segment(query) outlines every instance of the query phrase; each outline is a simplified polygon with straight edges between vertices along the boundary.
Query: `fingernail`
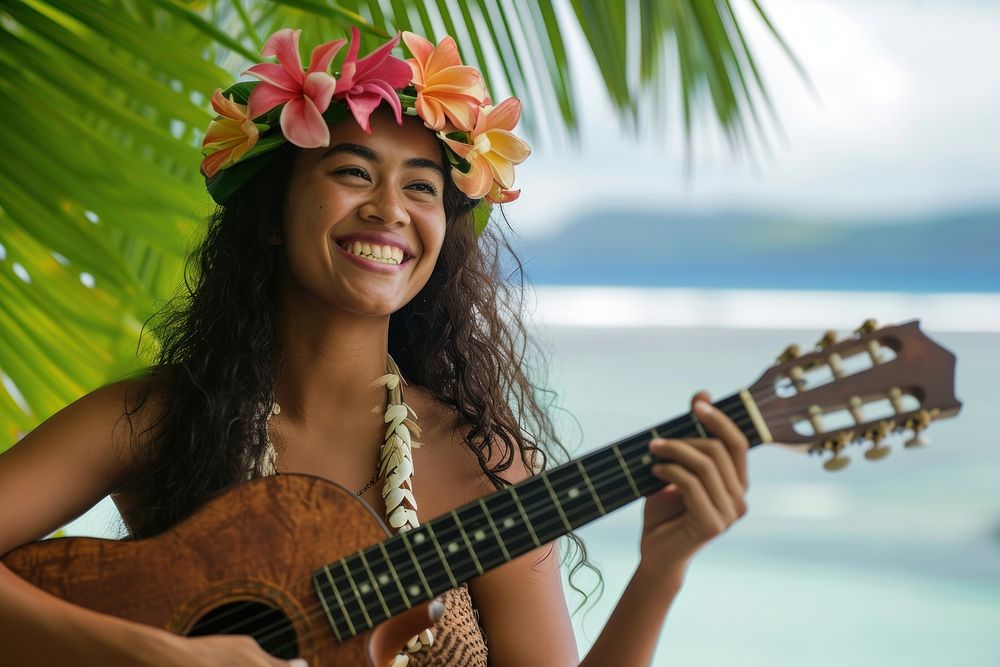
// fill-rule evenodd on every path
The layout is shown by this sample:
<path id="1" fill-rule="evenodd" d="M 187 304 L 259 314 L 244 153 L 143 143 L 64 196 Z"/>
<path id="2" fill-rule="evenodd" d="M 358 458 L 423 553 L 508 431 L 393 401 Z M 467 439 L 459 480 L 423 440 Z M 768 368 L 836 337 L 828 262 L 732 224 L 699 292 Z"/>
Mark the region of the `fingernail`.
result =
<path id="1" fill-rule="evenodd" d="M 694 407 L 694 411 L 698 414 L 704 416 L 709 414 L 712 410 L 712 406 L 708 403 L 704 401 L 700 400 L 695 402 Z"/>
<path id="2" fill-rule="evenodd" d="M 442 602 L 438 600 L 434 600 L 431 604 L 429 609 L 430 617 L 435 622 L 440 619 L 444 612 L 444 606 Z"/>

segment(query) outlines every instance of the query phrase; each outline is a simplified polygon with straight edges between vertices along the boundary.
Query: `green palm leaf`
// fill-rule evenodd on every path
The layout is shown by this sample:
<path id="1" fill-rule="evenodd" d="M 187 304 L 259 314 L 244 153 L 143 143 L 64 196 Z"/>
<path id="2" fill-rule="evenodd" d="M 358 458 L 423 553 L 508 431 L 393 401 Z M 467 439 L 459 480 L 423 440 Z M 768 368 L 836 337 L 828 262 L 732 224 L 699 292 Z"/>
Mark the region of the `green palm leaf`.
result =
<path id="1" fill-rule="evenodd" d="M 446 33 L 455 36 L 465 60 L 485 71 L 496 100 L 513 93 L 526 101 L 525 128 L 530 137 L 565 129 L 574 134 L 580 97 L 573 88 L 565 33 L 575 21 L 598 65 L 608 96 L 631 126 L 663 116 L 669 96 L 679 96 L 688 137 L 704 106 L 736 148 L 746 148 L 753 132 L 761 132 L 758 103 L 771 104 L 728 0 L 570 0 L 571 17 L 561 16 L 554 2 L 363 0 L 152 0 L 0 0 L 0 93 L 6 101 L 0 134 L 5 159 L 0 169 L 0 452 L 52 413 L 81 394 L 149 362 L 156 342 L 136 356 L 136 341 L 143 322 L 171 294 L 180 280 L 184 257 L 198 239 L 201 219 L 212 209 L 198 170 L 200 138 L 211 117 L 207 100 L 216 87 L 225 87 L 257 57 L 264 39 L 280 27 L 301 26 L 303 46 L 347 35 L 351 25 L 361 24 L 365 52 L 398 30 L 413 30 L 436 40 Z M 781 41 L 759 3 L 751 0 L 753 10 Z M 676 61 L 676 76 L 665 63 Z"/>

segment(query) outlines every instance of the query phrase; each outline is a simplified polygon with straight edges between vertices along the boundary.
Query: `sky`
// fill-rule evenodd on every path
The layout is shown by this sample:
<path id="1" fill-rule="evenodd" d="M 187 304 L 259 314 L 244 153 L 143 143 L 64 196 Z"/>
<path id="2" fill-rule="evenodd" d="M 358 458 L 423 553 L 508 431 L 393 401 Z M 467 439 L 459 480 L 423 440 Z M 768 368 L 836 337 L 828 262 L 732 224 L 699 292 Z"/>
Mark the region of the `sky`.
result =
<path id="1" fill-rule="evenodd" d="M 591 93 L 582 111 L 582 141 L 574 148 L 562 140 L 536 140 L 533 155 L 518 168 L 516 187 L 523 188 L 521 198 L 508 208 L 508 216 L 518 232 L 526 236 L 554 234 L 581 212 L 597 207 L 657 210 L 752 210 L 801 215 L 805 218 L 851 221 L 866 217 L 917 217 L 942 211 L 1000 206 L 1000 39 L 1000 2 L 965 0 L 926 2 L 915 0 L 765 0 L 762 4 L 808 72 L 813 90 L 805 83 L 750 8 L 749 0 L 734 3 L 778 111 L 783 133 L 770 132 L 772 151 L 750 160 L 732 155 L 713 132 L 701 131 L 696 143 L 693 176 L 684 177 L 683 136 L 675 124 L 664 138 L 631 138 L 622 130 L 608 101 Z M 580 34 L 567 36 L 577 91 L 595 91 L 603 86 Z"/>

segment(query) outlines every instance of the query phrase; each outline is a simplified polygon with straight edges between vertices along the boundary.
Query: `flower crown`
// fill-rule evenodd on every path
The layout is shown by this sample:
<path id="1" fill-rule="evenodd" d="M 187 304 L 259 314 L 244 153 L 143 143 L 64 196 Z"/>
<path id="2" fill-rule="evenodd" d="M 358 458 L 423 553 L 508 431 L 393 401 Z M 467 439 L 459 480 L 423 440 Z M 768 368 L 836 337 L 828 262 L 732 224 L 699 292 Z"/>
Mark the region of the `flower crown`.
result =
<path id="1" fill-rule="evenodd" d="M 263 46 L 262 57 L 276 56 L 279 63 L 260 63 L 244 71 L 261 80 L 238 82 L 224 91 L 217 89 L 210 102 L 218 115 L 210 122 L 203 142 L 201 170 L 211 197 L 222 206 L 286 141 L 305 149 L 329 146 L 329 123 L 341 121 L 350 113 L 365 132 L 371 133 L 370 115 L 384 100 L 391 108 L 399 125 L 403 114 L 418 116 L 443 142 L 456 186 L 470 198 L 481 202 L 476 206 L 477 232 L 484 226 L 492 204 L 515 201 L 521 190 L 513 190 L 514 166 L 524 161 L 531 152 L 527 144 L 511 132 L 520 117 L 521 103 L 513 96 L 494 106 L 478 69 L 461 63 L 455 41 L 448 35 L 436 45 L 412 32 L 402 32 L 359 60 L 360 31 L 353 26 L 347 53 L 336 77 L 329 72 L 331 61 L 348 40 L 333 40 L 313 48 L 308 69 L 303 70 L 298 47 L 301 30 L 285 28 L 274 33 Z M 405 61 L 389 54 L 401 39 L 414 57 Z"/>

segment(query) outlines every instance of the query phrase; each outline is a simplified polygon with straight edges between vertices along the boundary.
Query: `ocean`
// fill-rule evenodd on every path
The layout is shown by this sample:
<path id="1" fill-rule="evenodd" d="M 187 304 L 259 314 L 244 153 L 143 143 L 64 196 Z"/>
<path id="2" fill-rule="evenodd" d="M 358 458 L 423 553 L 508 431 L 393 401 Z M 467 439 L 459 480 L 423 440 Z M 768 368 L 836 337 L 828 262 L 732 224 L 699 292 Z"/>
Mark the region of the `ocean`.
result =
<path id="1" fill-rule="evenodd" d="M 969 667 L 1000 665 L 1000 454 L 993 420 L 1000 402 L 1000 294 L 942 294 L 638 288 L 539 287 L 532 328 L 546 349 L 550 386 L 557 391 L 559 432 L 575 456 L 686 411 L 691 393 L 704 388 L 719 398 L 752 383 L 790 342 L 807 348 L 831 327 L 846 335 L 869 316 L 886 325 L 921 318 L 925 332 L 958 355 L 956 394 L 965 404 L 959 417 L 931 425 L 929 446 L 905 451 L 898 442 L 885 460 L 870 462 L 854 451 L 850 466 L 834 474 L 823 469 L 819 459 L 774 446 L 760 446 L 750 453 L 749 514 L 696 556 L 661 636 L 653 665 L 926 666 L 954 663 Z M 637 564 L 642 504 L 638 502 L 579 531 L 605 580 L 605 593 L 573 617 L 582 656 L 595 639 Z M 67 527 L 66 533 L 116 537 L 118 519 L 108 499 Z M 581 600 L 567 588 L 571 609 Z"/>

